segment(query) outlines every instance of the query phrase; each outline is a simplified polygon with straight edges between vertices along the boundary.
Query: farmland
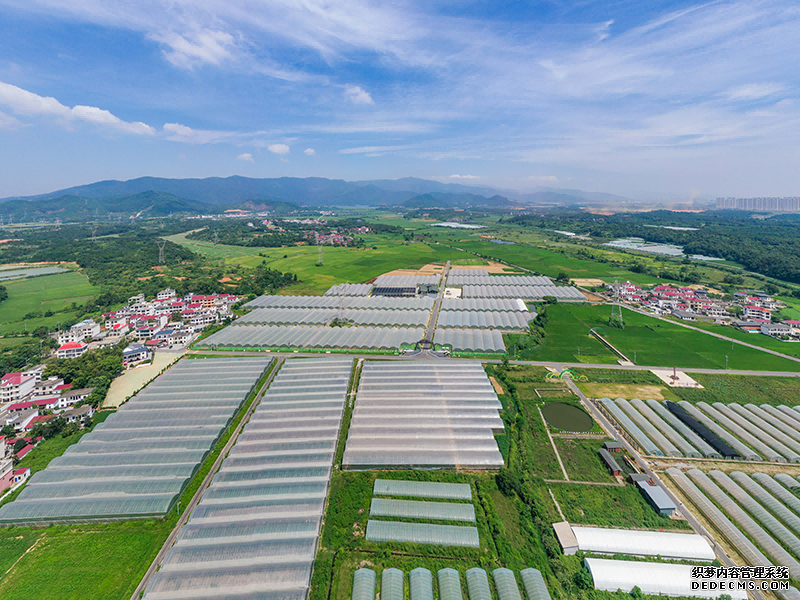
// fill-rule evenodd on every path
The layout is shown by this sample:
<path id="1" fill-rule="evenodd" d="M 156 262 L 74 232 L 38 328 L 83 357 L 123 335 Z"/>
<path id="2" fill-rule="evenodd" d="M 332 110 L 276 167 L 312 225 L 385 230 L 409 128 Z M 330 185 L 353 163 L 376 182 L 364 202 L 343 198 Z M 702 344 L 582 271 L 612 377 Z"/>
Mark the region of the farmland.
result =
<path id="1" fill-rule="evenodd" d="M 571 480 L 597 482 L 611 482 L 615 481 L 600 459 L 597 452 L 607 440 L 600 438 L 580 438 L 558 437 L 554 440 L 567 472 Z"/>

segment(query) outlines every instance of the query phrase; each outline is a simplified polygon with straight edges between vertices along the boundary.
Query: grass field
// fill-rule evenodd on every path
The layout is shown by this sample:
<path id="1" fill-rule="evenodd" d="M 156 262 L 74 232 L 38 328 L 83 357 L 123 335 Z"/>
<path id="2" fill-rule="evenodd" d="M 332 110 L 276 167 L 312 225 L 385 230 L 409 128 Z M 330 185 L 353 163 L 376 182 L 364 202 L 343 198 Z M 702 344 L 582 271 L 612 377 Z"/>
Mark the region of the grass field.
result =
<path id="1" fill-rule="evenodd" d="M 558 437 L 553 439 L 566 470 L 571 480 L 597 482 L 614 482 L 615 480 L 599 457 L 598 451 L 607 439 L 590 439 Z"/>
<path id="2" fill-rule="evenodd" d="M 360 249 L 336 247 L 323 247 L 323 266 L 317 267 L 318 251 L 315 246 L 297 246 L 282 248 L 249 248 L 234 246 L 216 245 L 212 243 L 186 239 L 184 233 L 166 238 L 210 258 L 247 267 L 254 267 L 265 261 L 270 268 L 296 274 L 301 283 L 284 289 L 281 293 L 294 294 L 320 294 L 333 285 L 345 282 L 363 282 L 395 269 L 404 268 L 418 268 L 428 263 L 462 259 L 474 259 L 471 255 L 439 245 L 430 246 L 422 243 L 404 243 L 401 239 L 382 236 L 374 236 L 367 240 L 368 247 Z"/>
<path id="3" fill-rule="evenodd" d="M 73 303 L 80 305 L 92 299 L 99 289 L 91 285 L 84 274 L 75 271 L 4 283 L 9 295 L 8 299 L 2 303 L 0 311 L 0 333 L 16 333 L 24 331 L 26 324 L 29 332 L 43 326 L 54 328 L 59 321 L 63 322 L 75 318 L 75 312 L 69 310 Z M 48 311 L 58 313 L 48 317 L 35 318 L 24 321 L 24 316 L 29 313 Z"/>
<path id="4" fill-rule="evenodd" d="M 794 406 L 800 404 L 800 379 L 792 377 L 764 377 L 709 374 L 696 373 L 692 375 L 705 389 L 673 388 L 674 393 L 682 399 L 692 402 L 704 401 L 708 403 L 719 402 L 725 404 L 734 402 L 742 404 L 751 403 L 758 405 L 763 404 Z"/>
<path id="5" fill-rule="evenodd" d="M 641 384 L 607 383 L 597 383 L 577 382 L 576 385 L 588 396 L 594 398 L 617 398 L 632 399 L 636 398 L 644 400 L 652 399 L 655 400 L 677 400 L 677 396 L 673 393 L 665 386 Z"/>
<path id="6" fill-rule="evenodd" d="M 662 367 L 705 368 L 725 369 L 727 355 L 729 369 L 752 369 L 782 371 L 800 371 L 800 363 L 729 342 L 658 319 L 623 309 L 625 329 L 607 326 L 611 308 L 606 305 L 562 305 L 549 306 L 548 343 L 538 355 L 538 360 L 564 360 L 559 353 L 554 355 L 559 357 L 551 359 L 547 348 L 557 348 L 574 339 L 578 332 L 587 332 L 592 328 L 637 364 Z M 564 331 L 562 323 L 568 322 L 564 312 L 571 314 L 581 324 Z"/>
<path id="7" fill-rule="evenodd" d="M 786 342 L 758 333 L 747 333 L 733 327 L 719 325 L 701 322 L 694 322 L 692 326 L 754 345 L 792 356 L 800 357 L 800 342 Z"/>

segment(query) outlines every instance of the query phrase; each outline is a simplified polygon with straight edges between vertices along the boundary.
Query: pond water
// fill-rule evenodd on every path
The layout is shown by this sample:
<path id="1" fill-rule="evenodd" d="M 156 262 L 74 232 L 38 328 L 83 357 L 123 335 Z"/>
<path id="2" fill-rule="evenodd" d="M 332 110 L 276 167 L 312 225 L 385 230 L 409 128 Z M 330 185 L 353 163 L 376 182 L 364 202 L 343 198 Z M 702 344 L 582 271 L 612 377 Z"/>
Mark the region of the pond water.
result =
<path id="1" fill-rule="evenodd" d="M 593 427 L 594 422 L 590 415 L 580 408 L 571 404 L 556 402 L 544 405 L 541 410 L 546 421 L 552 426 L 564 431 L 571 432 L 589 432 Z"/>
<path id="2" fill-rule="evenodd" d="M 17 279 L 34 276 L 54 274 L 69 271 L 66 269 L 55 267 L 33 267 L 29 268 L 19 267 L 7 267 L 0 267 L 0 281 L 6 280 Z"/>

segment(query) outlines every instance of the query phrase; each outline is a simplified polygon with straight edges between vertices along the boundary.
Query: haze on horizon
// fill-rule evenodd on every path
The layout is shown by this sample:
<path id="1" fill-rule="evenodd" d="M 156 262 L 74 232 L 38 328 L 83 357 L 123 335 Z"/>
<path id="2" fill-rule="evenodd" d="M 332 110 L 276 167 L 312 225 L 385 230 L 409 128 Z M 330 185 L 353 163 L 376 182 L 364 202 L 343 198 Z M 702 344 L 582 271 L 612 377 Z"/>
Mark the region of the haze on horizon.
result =
<path id="1" fill-rule="evenodd" d="M 750 0 L 707 2 L 608 2 L 576 1 L 516 3 L 450 2 L 400 2 L 379 4 L 363 0 L 246 2 L 233 0 L 123 2 L 119 0 L 0 0 L 0 197 L 30 195 L 105 179 L 244 175 L 249 177 L 312 176 L 360 180 L 411 176 L 524 191 L 544 186 L 609 192 L 644 200 L 688 200 L 695 197 L 800 195 L 800 109 L 797 105 L 800 10 L 792 0 Z"/>

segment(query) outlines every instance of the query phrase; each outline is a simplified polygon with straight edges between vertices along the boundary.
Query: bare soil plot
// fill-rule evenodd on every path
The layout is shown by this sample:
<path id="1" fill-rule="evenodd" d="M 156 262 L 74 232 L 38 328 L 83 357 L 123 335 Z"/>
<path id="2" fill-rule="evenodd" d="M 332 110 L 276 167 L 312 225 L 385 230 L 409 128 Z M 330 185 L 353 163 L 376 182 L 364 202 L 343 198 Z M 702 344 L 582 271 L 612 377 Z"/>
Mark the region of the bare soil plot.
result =
<path id="1" fill-rule="evenodd" d="M 650 399 L 657 400 L 674 399 L 670 394 L 665 395 L 666 390 L 662 386 L 635 384 L 593 383 L 581 383 L 580 387 L 589 396 L 595 398 L 617 398 L 632 399 L 636 398 L 644 400 Z"/>

